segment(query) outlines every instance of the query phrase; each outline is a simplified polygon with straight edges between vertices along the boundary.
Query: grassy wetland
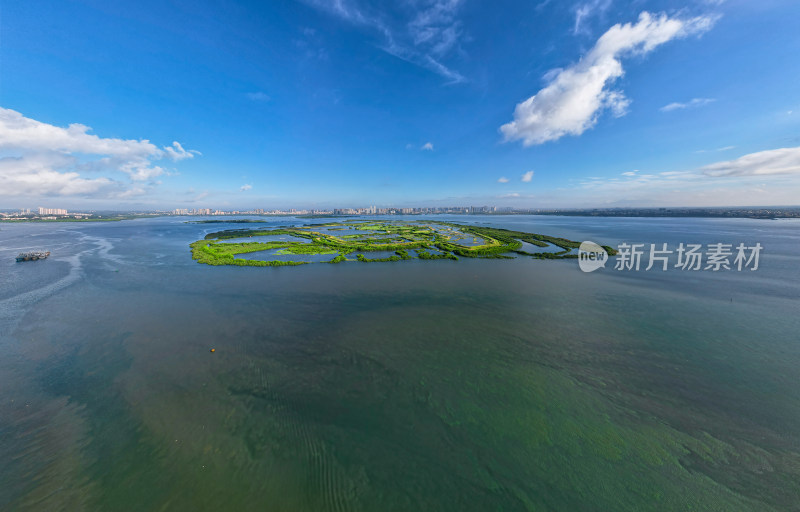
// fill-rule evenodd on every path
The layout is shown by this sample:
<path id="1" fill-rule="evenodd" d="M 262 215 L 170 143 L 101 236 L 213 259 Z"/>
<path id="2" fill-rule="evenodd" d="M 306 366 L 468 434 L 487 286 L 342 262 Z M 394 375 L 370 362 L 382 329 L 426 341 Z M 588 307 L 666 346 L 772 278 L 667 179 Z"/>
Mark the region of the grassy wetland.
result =
<path id="1" fill-rule="evenodd" d="M 363 221 L 359 222 L 339 222 L 297 227 L 284 227 L 276 229 L 231 229 L 210 233 L 203 239 L 190 244 L 193 259 L 201 263 L 213 265 L 264 266 L 290 266 L 311 263 L 284 258 L 293 255 L 331 256 L 320 261 L 333 264 L 350 261 L 367 262 L 391 262 L 415 259 L 427 260 L 442 259 L 457 260 L 461 258 L 511 259 L 521 257 L 540 259 L 560 259 L 575 258 L 580 242 L 547 235 L 489 227 L 430 221 L 410 222 Z M 523 243 L 543 249 L 539 251 L 523 250 Z M 615 255 L 614 248 L 603 246 L 609 255 Z M 263 260 L 251 253 L 263 254 Z"/>

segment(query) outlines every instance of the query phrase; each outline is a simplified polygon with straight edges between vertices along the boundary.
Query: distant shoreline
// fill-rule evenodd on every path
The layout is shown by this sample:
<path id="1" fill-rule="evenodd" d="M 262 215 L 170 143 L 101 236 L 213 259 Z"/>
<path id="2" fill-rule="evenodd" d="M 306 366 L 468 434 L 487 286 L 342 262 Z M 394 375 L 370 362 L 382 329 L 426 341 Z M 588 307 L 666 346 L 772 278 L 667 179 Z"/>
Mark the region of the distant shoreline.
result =
<path id="1" fill-rule="evenodd" d="M 594 209 L 538 209 L 471 213 L 439 212 L 418 212 L 403 214 L 401 216 L 429 216 L 452 215 L 470 217 L 475 215 L 488 216 L 507 216 L 530 215 L 576 217 L 659 218 L 742 218 L 768 220 L 787 219 L 800 219 L 800 207 L 785 207 L 771 208 L 751 207 L 749 208 L 616 208 Z M 191 220 L 192 217 L 206 217 L 198 215 L 177 215 L 165 212 L 140 213 L 132 214 L 117 212 L 111 212 L 101 215 L 93 215 L 85 217 L 62 217 L 52 218 L 30 217 L 10 217 L 0 218 L 0 223 L 41 222 L 104 222 L 167 217 L 189 218 L 185 222 L 194 223 L 250 223 L 267 222 L 269 218 L 288 217 L 311 219 L 342 218 L 365 218 L 370 217 L 391 218 L 402 214 L 316 214 L 312 215 L 283 213 L 279 214 L 224 213 L 219 216 L 230 217 L 258 217 L 265 220 L 248 219 L 229 220 L 221 219 L 207 219 Z"/>
<path id="2" fill-rule="evenodd" d="M 75 222 L 114 222 L 126 220 L 132 220 L 140 218 L 154 218 L 163 217 L 167 215 L 145 214 L 143 215 L 115 215 L 92 217 L 82 217 L 78 218 L 74 217 L 44 218 L 0 218 L 0 223 L 22 223 L 26 222 L 39 223 L 52 223 Z"/>
<path id="3" fill-rule="evenodd" d="M 542 210 L 535 213 L 537 215 L 598 217 L 679 218 L 738 218 L 767 219 L 772 220 L 790 218 L 800 218 L 800 207 L 791 207 L 788 208 L 671 208 L 589 209 L 561 210 Z"/>

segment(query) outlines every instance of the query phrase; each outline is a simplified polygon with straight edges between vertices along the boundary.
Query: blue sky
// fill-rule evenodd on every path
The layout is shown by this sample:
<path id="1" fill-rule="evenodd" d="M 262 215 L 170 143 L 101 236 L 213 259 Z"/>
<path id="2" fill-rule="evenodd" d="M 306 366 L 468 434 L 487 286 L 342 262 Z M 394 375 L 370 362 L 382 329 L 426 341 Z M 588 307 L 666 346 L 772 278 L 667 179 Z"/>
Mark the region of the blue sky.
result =
<path id="1" fill-rule="evenodd" d="M 489 3 L 469 0 L 407 0 L 389 3 L 360 0 L 247 2 L 213 1 L 44 1 L 4 3 L 0 23 L 0 207 L 139 208 L 208 207 L 216 208 L 365 206 L 488 205 L 527 207 L 576 207 L 797 204 L 800 193 L 800 4 L 794 1 L 647 1 L 596 0 Z"/>

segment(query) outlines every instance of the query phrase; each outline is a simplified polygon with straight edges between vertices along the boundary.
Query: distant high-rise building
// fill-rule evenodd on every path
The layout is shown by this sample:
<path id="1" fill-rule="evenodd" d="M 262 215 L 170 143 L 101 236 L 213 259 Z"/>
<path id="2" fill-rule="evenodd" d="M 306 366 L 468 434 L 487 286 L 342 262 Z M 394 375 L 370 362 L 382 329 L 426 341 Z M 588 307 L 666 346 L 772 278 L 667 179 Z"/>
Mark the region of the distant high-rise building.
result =
<path id="1" fill-rule="evenodd" d="M 56 209 L 39 207 L 38 210 L 39 215 L 67 215 L 67 210 L 65 209 Z"/>

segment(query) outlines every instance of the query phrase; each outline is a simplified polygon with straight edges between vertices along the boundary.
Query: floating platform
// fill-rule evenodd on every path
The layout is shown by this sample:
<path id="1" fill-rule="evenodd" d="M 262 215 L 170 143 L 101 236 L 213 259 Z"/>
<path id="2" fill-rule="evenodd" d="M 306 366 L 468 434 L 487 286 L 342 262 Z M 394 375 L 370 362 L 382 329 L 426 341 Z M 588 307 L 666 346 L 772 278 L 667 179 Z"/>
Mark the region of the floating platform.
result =
<path id="1" fill-rule="evenodd" d="M 41 259 L 45 259 L 50 256 L 50 251 L 35 251 L 31 252 L 20 253 L 16 258 L 16 262 L 29 261 L 35 261 Z"/>

